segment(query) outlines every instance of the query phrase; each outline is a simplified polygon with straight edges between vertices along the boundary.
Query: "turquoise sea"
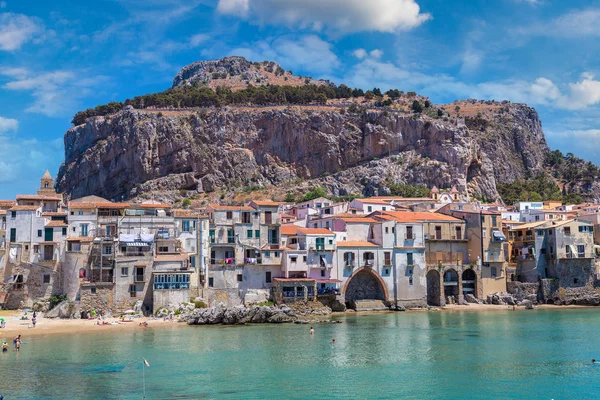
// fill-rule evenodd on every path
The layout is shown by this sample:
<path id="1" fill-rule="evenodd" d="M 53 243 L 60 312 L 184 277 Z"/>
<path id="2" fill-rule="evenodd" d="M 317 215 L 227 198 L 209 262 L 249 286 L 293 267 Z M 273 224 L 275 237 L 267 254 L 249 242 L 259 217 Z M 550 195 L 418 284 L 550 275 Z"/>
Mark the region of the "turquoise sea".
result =
<path id="1" fill-rule="evenodd" d="M 13 351 L 0 355 L 0 392 L 8 399 L 141 399 L 143 394 L 143 358 L 151 364 L 145 369 L 146 399 L 211 399 L 234 398 L 312 399 L 357 398 L 422 399 L 600 399 L 600 365 L 591 365 L 591 358 L 600 358 L 600 309 L 557 310 L 483 311 L 394 313 L 339 317 L 343 324 L 315 324 L 316 335 L 310 337 L 308 325 L 270 325 L 149 328 L 117 333 L 85 334 L 24 338 L 25 343 L 18 355 Z"/>

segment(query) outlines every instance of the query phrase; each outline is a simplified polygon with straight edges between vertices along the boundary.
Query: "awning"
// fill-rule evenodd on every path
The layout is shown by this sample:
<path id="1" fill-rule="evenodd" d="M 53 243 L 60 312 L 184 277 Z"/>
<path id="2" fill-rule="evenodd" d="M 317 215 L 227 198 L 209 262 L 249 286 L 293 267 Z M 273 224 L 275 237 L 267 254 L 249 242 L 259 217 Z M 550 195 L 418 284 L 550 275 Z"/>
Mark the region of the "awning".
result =
<path id="1" fill-rule="evenodd" d="M 125 243 L 127 247 L 148 247 L 149 245 L 148 243 L 142 242 L 127 242 L 129 243 Z"/>
<path id="2" fill-rule="evenodd" d="M 342 282 L 341 280 L 333 279 L 316 279 L 317 283 L 328 283 L 332 284 L 336 283 L 340 283 Z"/>
<path id="3" fill-rule="evenodd" d="M 502 242 L 506 241 L 506 238 L 504 234 L 500 231 L 494 230 L 496 231 L 492 231 L 492 235 L 493 235 L 495 241 L 502 241 Z"/>

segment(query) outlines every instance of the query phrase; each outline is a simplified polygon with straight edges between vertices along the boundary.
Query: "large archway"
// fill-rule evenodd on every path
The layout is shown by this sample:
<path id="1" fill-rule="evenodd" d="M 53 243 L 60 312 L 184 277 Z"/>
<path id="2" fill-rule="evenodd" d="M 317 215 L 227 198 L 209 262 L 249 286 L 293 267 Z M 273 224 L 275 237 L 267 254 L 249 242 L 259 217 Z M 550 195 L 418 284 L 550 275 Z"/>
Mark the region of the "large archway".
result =
<path id="1" fill-rule="evenodd" d="M 381 277 L 369 268 L 363 267 L 354 272 L 348 280 L 344 288 L 345 301 L 348 303 L 352 303 L 357 300 L 377 300 L 388 301 L 388 295 L 386 286 Z"/>
<path id="2" fill-rule="evenodd" d="M 426 274 L 427 288 L 427 304 L 433 306 L 441 306 L 441 295 L 440 274 L 435 270 L 431 270 Z"/>
<path id="3" fill-rule="evenodd" d="M 449 269 L 444 273 L 443 277 L 444 293 L 444 297 L 447 299 L 451 297 L 454 298 L 454 301 L 458 301 L 459 292 L 458 281 L 458 273 L 453 269 Z"/>
<path id="4" fill-rule="evenodd" d="M 470 294 L 477 298 L 478 297 L 477 292 L 477 279 L 475 271 L 470 268 L 465 270 L 462 274 L 462 283 L 463 295 Z"/>

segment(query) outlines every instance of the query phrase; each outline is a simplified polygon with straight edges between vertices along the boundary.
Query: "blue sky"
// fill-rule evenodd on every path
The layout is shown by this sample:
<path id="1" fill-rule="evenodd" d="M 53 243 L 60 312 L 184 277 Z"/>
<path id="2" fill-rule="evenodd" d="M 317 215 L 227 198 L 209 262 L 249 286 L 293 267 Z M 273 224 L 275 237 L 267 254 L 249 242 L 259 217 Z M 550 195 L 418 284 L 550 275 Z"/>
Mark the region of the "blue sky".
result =
<path id="1" fill-rule="evenodd" d="M 63 157 L 63 136 L 75 111 L 112 101 L 167 89 L 180 67 L 197 60 L 240 54 L 254 61 L 272 60 L 297 73 L 368 89 L 373 87 L 414 90 L 440 103 L 465 98 L 497 99 L 528 103 L 539 111 L 549 145 L 600 164 L 598 145 L 600 130 L 600 7 L 599 1 L 527 0 L 198 0 L 32 1 L 0 0 L 0 199 L 34 191 L 46 167 L 54 176 Z"/>

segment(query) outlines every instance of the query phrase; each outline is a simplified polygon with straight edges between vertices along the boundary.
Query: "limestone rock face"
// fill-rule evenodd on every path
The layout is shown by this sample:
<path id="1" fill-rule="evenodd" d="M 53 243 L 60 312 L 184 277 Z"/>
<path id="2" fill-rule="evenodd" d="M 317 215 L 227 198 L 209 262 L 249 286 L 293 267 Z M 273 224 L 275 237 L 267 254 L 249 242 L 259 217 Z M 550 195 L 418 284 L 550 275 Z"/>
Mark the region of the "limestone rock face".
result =
<path id="1" fill-rule="evenodd" d="M 199 192 L 212 192 L 222 187 L 237 188 L 253 185 L 292 187 L 299 182 L 312 180 L 336 195 L 386 195 L 392 183 L 407 183 L 448 188 L 455 184 L 460 191 L 494 200 L 499 196 L 495 185 L 542 172 L 544 156 L 548 149 L 537 113 L 526 105 L 508 104 L 500 115 L 486 115 L 488 122 L 485 132 L 457 122 L 402 113 L 373 110 L 354 114 L 331 107 L 280 107 L 169 111 L 136 110 L 129 107 L 113 115 L 91 118 L 84 124 L 69 129 L 65 135 L 65 161 L 59 172 L 58 186 L 75 198 L 88 195 L 96 195 L 115 200 L 133 198 L 149 190 L 195 190 Z M 186 79 L 183 70 L 178 82 Z"/>

